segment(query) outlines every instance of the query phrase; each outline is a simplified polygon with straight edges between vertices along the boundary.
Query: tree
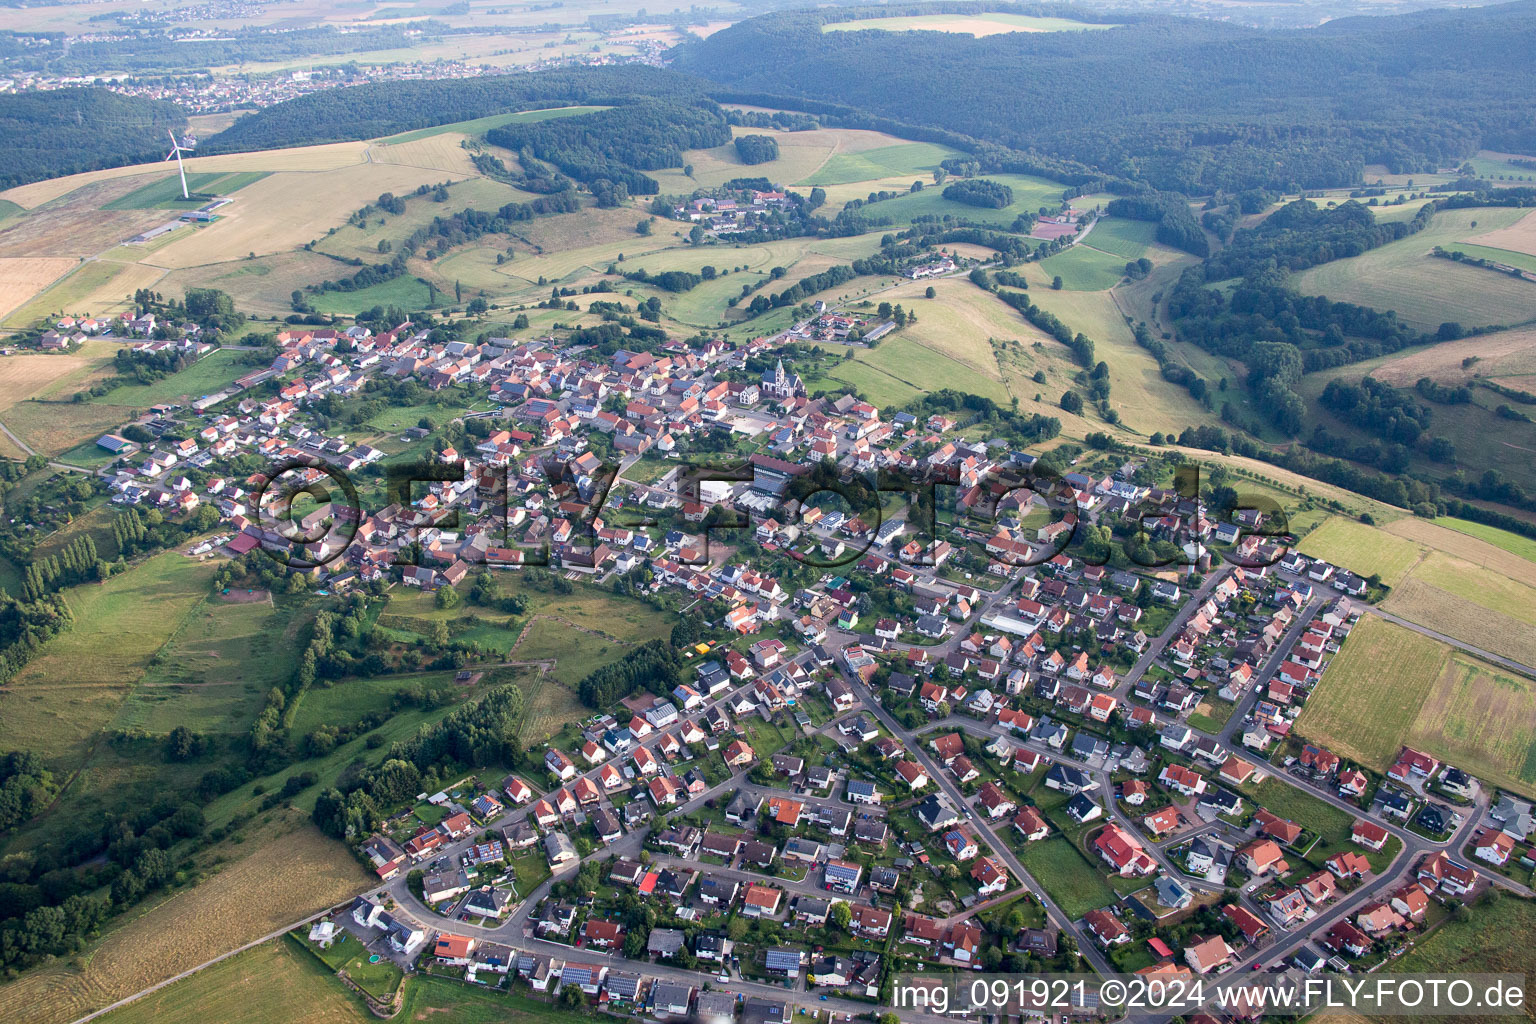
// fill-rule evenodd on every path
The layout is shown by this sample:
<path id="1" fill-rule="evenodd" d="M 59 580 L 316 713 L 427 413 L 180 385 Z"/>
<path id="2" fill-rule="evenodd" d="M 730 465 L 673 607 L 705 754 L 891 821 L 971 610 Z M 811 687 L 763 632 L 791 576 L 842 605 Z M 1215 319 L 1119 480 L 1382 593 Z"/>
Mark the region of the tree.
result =
<path id="1" fill-rule="evenodd" d="M 829 923 L 841 931 L 847 931 L 851 920 L 851 909 L 846 901 L 839 901 L 832 906 L 829 915 Z"/>
<path id="2" fill-rule="evenodd" d="M 1059 275 L 1053 276 L 1051 287 L 1055 290 L 1061 290 L 1064 285 L 1063 278 Z"/>
<path id="3" fill-rule="evenodd" d="M 439 589 L 436 593 L 434 603 L 438 609 L 452 609 L 458 607 L 460 603 L 460 596 L 454 587 L 446 586 Z"/>
<path id="4" fill-rule="evenodd" d="M 925 298 L 932 299 L 936 297 L 936 289 L 930 285 L 925 289 Z"/>
<path id="5" fill-rule="evenodd" d="M 1067 412 L 1076 414 L 1081 413 L 1083 406 L 1083 399 L 1074 391 L 1068 390 L 1061 395 L 1060 404 L 1061 408 Z"/>
<path id="6" fill-rule="evenodd" d="M 654 217 L 640 220 L 636 226 L 636 233 L 641 236 L 648 236 L 652 234 Z"/>
<path id="7" fill-rule="evenodd" d="M 172 729 L 167 738 L 166 747 L 166 757 L 173 761 L 183 761 L 190 760 L 198 754 L 200 746 L 200 738 L 184 725 L 179 725 Z"/>

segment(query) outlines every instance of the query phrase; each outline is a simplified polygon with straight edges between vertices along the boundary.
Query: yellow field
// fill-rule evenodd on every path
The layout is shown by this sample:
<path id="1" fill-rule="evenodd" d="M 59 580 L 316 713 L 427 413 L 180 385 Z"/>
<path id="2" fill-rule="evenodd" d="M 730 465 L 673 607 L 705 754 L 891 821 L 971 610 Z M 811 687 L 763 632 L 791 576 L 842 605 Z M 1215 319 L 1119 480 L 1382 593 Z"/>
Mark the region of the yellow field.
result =
<path id="1" fill-rule="evenodd" d="M 1436 681 L 1434 689 L 1412 725 L 1410 745 L 1427 750 L 1485 780 L 1531 793 L 1536 783 L 1536 683 L 1454 652 Z"/>
<path id="2" fill-rule="evenodd" d="M 15 433 L 40 453 L 53 457 L 121 426 L 134 415 L 134 409 L 109 404 L 77 403 L 60 399 L 47 402 L 27 400 L 19 403 L 4 411 L 4 423 Z"/>
<path id="3" fill-rule="evenodd" d="M 1304 554 L 1324 560 L 1363 576 L 1378 574 L 1384 583 L 1393 587 L 1427 555 L 1427 549 L 1412 541 L 1350 519 L 1335 516 L 1304 537 L 1297 548 Z"/>
<path id="4" fill-rule="evenodd" d="M 1415 517 L 1406 517 L 1390 524 L 1385 528 L 1389 532 L 1430 547 L 1467 562 L 1498 573 L 1525 585 L 1536 587 L 1536 564 L 1523 558 L 1513 557 L 1510 552 L 1476 537 Z"/>
<path id="5" fill-rule="evenodd" d="M 368 144 L 364 142 L 345 142 L 314 146 L 190 158 L 184 161 L 187 172 L 242 171 L 316 171 L 340 168 L 365 162 Z M 0 193 L 0 198 L 31 209 L 92 183 L 133 175 L 164 174 L 159 164 L 142 164 L 112 168 L 46 180 L 12 188 Z M 242 198 L 249 192 L 242 189 Z"/>
<path id="6" fill-rule="evenodd" d="M 1449 591 L 1410 576 L 1398 586 L 1383 604 L 1384 609 L 1411 621 L 1419 623 L 1474 647 L 1529 665 L 1536 665 L 1536 640 L 1526 614 L 1518 617 L 1498 608 L 1490 607 L 1488 599 Z"/>
<path id="7" fill-rule="evenodd" d="M 4 988 L 11 1008 L 6 1019 L 21 1024 L 62 1024 L 365 890 L 369 877 L 342 844 L 327 838 L 297 814 L 289 811 L 259 843 L 225 847 L 224 856 L 249 853 L 199 884 L 126 919 L 107 933 L 89 956 L 59 961 L 27 973 Z"/>
<path id="8" fill-rule="evenodd" d="M 60 257 L 50 257 L 24 258 L 0 258 L 0 317 L 22 305 L 76 265 L 76 260 Z"/>
<path id="9" fill-rule="evenodd" d="M 1536 211 L 1528 213 L 1515 223 L 1483 234 L 1468 238 L 1468 242 L 1489 247 L 1536 255 Z"/>
<path id="10" fill-rule="evenodd" d="M 470 137 L 464 133 L 447 132 L 416 140 L 388 145 L 374 145 L 367 151 L 371 162 L 394 164 L 438 171 L 458 177 L 478 175 L 468 152 L 461 144 Z"/>
<path id="11" fill-rule="evenodd" d="M 800 132 L 784 132 L 768 129 L 736 127 L 732 134 L 769 134 L 779 145 L 779 159 L 763 164 L 747 165 L 741 162 L 733 144 L 702 150 L 692 150 L 685 153 L 685 163 L 693 165 L 694 175 L 691 179 L 678 170 L 649 172 L 660 182 L 662 193 L 687 194 L 698 188 L 716 187 L 735 177 L 766 177 L 775 182 L 797 182 L 808 178 L 835 156 L 860 152 L 887 146 L 909 144 L 908 141 L 884 133 L 864 130 L 827 128 Z M 864 196 L 874 187 L 867 183 L 855 195 Z M 912 177 L 907 175 L 896 188 L 910 185 Z"/>
<path id="12" fill-rule="evenodd" d="M 1339 753 L 1379 771 L 1389 766 L 1449 660 L 1449 647 L 1406 628 L 1366 614 L 1329 665 L 1297 721 L 1297 731 Z"/>
<path id="13" fill-rule="evenodd" d="M 1419 379 L 1426 376 L 1443 383 L 1461 384 L 1476 376 L 1495 378 L 1536 374 L 1536 329 L 1525 328 L 1437 344 L 1381 361 L 1369 375 L 1395 387 L 1411 387 Z M 1463 360 L 1475 357 L 1475 362 L 1463 368 Z"/>
<path id="14" fill-rule="evenodd" d="M 240 310 L 256 314 L 286 313 L 291 311 L 290 298 L 292 291 L 334 275 L 339 267 L 334 261 L 318 254 L 300 250 L 258 258 L 254 260 L 240 259 L 170 272 L 157 286 L 157 290 L 166 295 L 183 296 L 188 287 L 215 287 L 229 293 Z"/>
<path id="15" fill-rule="evenodd" d="M 324 237 L 329 228 L 342 226 L 355 210 L 386 192 L 405 193 L 420 185 L 440 182 L 449 176 L 445 171 L 382 163 L 356 163 L 331 169 L 279 170 L 240 190 L 235 201 L 219 211 L 222 218 L 197 234 L 167 246 L 153 256 L 154 264 L 169 268 L 183 268 L 226 261 L 252 252 L 261 255 L 288 251 Z"/>
<path id="16" fill-rule="evenodd" d="M 102 343 L 86 343 L 78 353 L 45 355 L 41 354 L 20 354 L 0 359 L 0 410 L 5 410 L 26 399 L 53 390 L 59 383 L 85 376 L 97 369 L 113 355 L 110 351 L 103 352 Z"/>
<path id="17" fill-rule="evenodd" d="M 1120 411 L 1124 428 L 1145 436 L 1157 431 L 1176 433 L 1189 425 L 1212 421 L 1213 417 L 1190 398 L 1187 391 L 1163 379 L 1157 363 L 1149 353 L 1137 345 L 1111 291 L 1053 291 L 1034 263 L 1026 271 L 1031 283 L 1029 293 L 1034 303 L 1056 315 L 1076 332 L 1082 332 L 1094 341 L 1096 358 L 1109 364 L 1111 385 L 1110 405 Z"/>

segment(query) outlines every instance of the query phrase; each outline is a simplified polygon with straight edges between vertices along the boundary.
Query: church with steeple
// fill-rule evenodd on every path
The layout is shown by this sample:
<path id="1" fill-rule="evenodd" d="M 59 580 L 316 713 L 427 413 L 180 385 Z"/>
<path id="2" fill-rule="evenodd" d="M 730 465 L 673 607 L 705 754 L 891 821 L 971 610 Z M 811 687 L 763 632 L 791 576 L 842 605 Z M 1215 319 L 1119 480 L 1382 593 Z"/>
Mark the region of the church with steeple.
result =
<path id="1" fill-rule="evenodd" d="M 760 385 L 760 391 L 766 396 L 773 399 L 784 400 L 805 394 L 806 389 L 799 375 L 786 372 L 782 358 L 780 358 L 772 372 L 764 372 Z"/>

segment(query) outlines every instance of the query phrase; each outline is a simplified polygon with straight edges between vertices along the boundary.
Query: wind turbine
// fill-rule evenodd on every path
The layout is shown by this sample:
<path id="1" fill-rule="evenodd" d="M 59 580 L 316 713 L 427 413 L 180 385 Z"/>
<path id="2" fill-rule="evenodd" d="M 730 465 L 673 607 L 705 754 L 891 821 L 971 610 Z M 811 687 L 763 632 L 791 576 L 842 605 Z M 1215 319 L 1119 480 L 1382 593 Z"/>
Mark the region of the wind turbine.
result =
<path id="1" fill-rule="evenodd" d="M 190 199 L 184 167 L 181 157 L 181 152 L 190 152 L 191 150 L 183 147 L 176 137 L 173 130 L 168 130 L 172 143 L 172 150 L 165 159 L 166 163 L 174 158 L 178 165 L 181 186 L 184 199 Z"/>

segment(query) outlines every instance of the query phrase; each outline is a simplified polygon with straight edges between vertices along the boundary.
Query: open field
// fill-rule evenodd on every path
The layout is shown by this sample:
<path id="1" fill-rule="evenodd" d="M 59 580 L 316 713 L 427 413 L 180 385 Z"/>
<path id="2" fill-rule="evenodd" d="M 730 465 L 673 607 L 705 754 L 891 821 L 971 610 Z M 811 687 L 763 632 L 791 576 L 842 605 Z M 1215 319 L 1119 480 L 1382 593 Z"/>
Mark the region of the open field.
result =
<path id="1" fill-rule="evenodd" d="M 169 268 L 183 268 L 223 261 L 252 252 L 261 255 L 290 250 L 324 237 L 329 228 L 343 226 L 353 212 L 386 191 L 402 195 L 423 184 L 440 182 L 450 175 L 439 169 L 373 162 L 312 170 L 279 169 L 241 190 L 234 202 L 220 210 L 220 219 L 192 236 L 164 248 L 157 254 L 156 263 Z"/>
<path id="2" fill-rule="evenodd" d="M 1504 672 L 1408 629 L 1368 616 L 1362 620 L 1326 672 L 1297 722 L 1298 733 L 1380 772 L 1390 765 L 1404 743 L 1456 764 L 1486 781 L 1536 793 L 1536 682 Z"/>
<path id="3" fill-rule="evenodd" d="M 600 636 L 574 629 L 557 619 L 541 618 L 532 622 L 512 653 L 512 659 L 523 661 L 555 659 L 555 667 L 545 678 L 542 686 L 559 685 L 573 692 L 584 676 L 621 658 L 627 653 L 627 647 Z M 545 704 L 556 704 L 556 696 L 552 694 Z M 535 707 L 530 702 L 529 717 L 534 717 Z"/>
<path id="4" fill-rule="evenodd" d="M 318 281 L 334 278 L 350 269 L 332 259 L 315 253 L 300 250 L 250 259 L 237 259 L 168 273 L 156 289 L 166 295 L 183 296 L 189 287 L 214 287 L 229 293 L 239 309 L 260 314 L 291 312 L 290 297 L 293 290 Z"/>
<path id="5" fill-rule="evenodd" d="M 406 212 L 397 216 L 376 210 L 364 228 L 345 223 L 316 246 L 319 251 L 345 258 L 357 258 L 376 263 L 389 258 L 380 254 L 379 241 L 397 243 L 436 218 L 468 208 L 491 212 L 508 203 L 529 201 L 533 194 L 487 178 L 476 177 L 456 182 L 448 188 L 448 201 L 440 203 L 427 196 L 406 198 Z"/>
<path id="6" fill-rule="evenodd" d="M 1446 247 L 1450 250 L 1460 252 L 1472 257 L 1489 260 L 1531 272 L 1536 272 L 1536 255 L 1505 249 L 1462 242 Z"/>
<path id="7" fill-rule="evenodd" d="M 944 15 L 940 14 L 882 18 L 830 23 L 822 26 L 823 31 L 852 31 L 867 30 L 902 31 L 934 31 L 967 34 L 978 37 L 1015 32 L 1055 32 L 1105 29 L 1119 26 L 1084 22 L 1061 18 L 1028 16 L 997 12 L 971 16 Z"/>
<path id="8" fill-rule="evenodd" d="M 317 312 L 355 315 L 374 306 L 396 306 L 410 310 L 423 310 L 450 304 L 454 298 L 452 292 L 437 291 L 435 301 L 429 286 L 416 277 L 407 273 L 398 277 L 360 290 L 348 291 L 328 291 L 306 296 L 306 300 Z"/>
<path id="9" fill-rule="evenodd" d="M 189 198 L 183 198 L 180 175 L 173 171 L 164 177 L 144 185 L 104 205 L 102 209 L 119 210 L 153 209 L 158 210 L 190 210 L 205 204 L 208 200 L 200 198 L 199 194 L 228 195 L 266 176 L 267 172 L 259 171 L 231 172 L 206 171 L 186 174 L 186 182 Z"/>
<path id="10" fill-rule="evenodd" d="M 1120 257 L 1124 261 L 1134 260 L 1144 255 L 1146 251 L 1155 241 L 1156 226 L 1152 222 L 1132 220 L 1120 217 L 1101 217 L 1093 226 L 1083 244 L 1095 249 Z"/>
<path id="11" fill-rule="evenodd" d="M 1397 312 L 1408 324 L 1429 330 L 1448 320 L 1469 326 L 1520 323 L 1536 317 L 1536 284 L 1429 255 L 1435 245 L 1447 246 L 1470 238 L 1480 228 L 1508 228 L 1529 212 L 1512 208 L 1476 208 L 1439 211 L 1425 230 L 1354 257 L 1323 264 L 1293 276 L 1292 285 L 1300 292 Z"/>
<path id="12" fill-rule="evenodd" d="M 365 161 L 368 142 L 341 142 L 307 147 L 185 158 L 184 163 L 189 173 L 263 171 L 319 171 L 359 164 Z M 82 187 L 113 179 L 151 174 L 162 176 L 165 170 L 160 162 L 118 167 L 55 178 L 16 187 L 0 193 L 0 198 L 30 209 L 69 194 Z"/>
<path id="13" fill-rule="evenodd" d="M 585 718 L 591 710 L 580 703 L 576 693 L 570 686 L 559 681 L 553 675 L 545 674 L 525 685 L 526 709 L 518 728 L 518 741 L 526 745 L 536 745 L 557 734 L 565 724 Z"/>
<path id="14" fill-rule="evenodd" d="M 1117 901 L 1117 896 L 1097 870 L 1088 863 L 1074 847 L 1071 840 L 1060 834 L 1053 834 L 1050 838 L 1024 844 L 1018 850 L 1020 861 L 1033 876 L 1040 880 L 1049 895 L 1069 917 L 1075 920 L 1090 910 L 1109 906 Z"/>
<path id="15" fill-rule="evenodd" d="M 110 723 L 158 650 L 174 635 L 206 592 L 213 565 L 194 562 L 176 553 L 163 553 L 103 584 L 70 589 L 66 598 L 77 626 L 49 640 L 40 654 L 0 689 L 0 747 L 34 749 L 57 769 L 72 770 L 83 761 L 98 731 Z"/>
<path id="16" fill-rule="evenodd" d="M 1473 646 L 1527 665 L 1536 665 L 1536 641 L 1530 620 L 1536 613 L 1536 607 L 1509 602 L 1508 597 L 1530 600 L 1531 588 L 1462 562 L 1451 572 L 1417 570 L 1394 589 L 1383 606 L 1388 611 Z M 1451 560 L 1435 553 L 1426 563 L 1427 568 L 1437 559 Z"/>
<path id="17" fill-rule="evenodd" d="M 33 970 L 3 989 L 11 1001 L 7 1019 L 22 1024 L 62 1024 L 293 921 L 361 892 L 370 879 L 342 844 L 329 839 L 296 815 L 283 815 L 255 842 L 224 848 L 225 855 L 244 854 L 202 882 L 117 921 L 86 956 L 64 959 Z M 257 993 L 264 992 L 261 976 L 242 982 L 236 974 L 222 976 Z M 279 992 L 270 990 L 257 1005 L 272 1007 Z M 128 1020 L 160 1018 L 131 1016 L 137 1009 L 121 1010 Z M 177 999 L 174 985 L 159 998 Z M 311 993 L 312 981 L 297 993 Z M 242 1019 L 265 1020 L 274 1018 L 254 1016 Z"/>
<path id="18" fill-rule="evenodd" d="M 185 402 L 213 393 L 256 368 L 239 362 L 242 353 L 226 349 L 218 349 L 206 354 L 190 367 L 151 384 L 122 386 L 114 389 L 101 398 L 92 400 L 119 406 L 145 407 L 164 402 Z"/>
<path id="19" fill-rule="evenodd" d="M 1426 554 L 1425 549 L 1412 541 L 1383 530 L 1341 517 L 1332 517 L 1305 537 L 1298 546 L 1298 550 L 1311 557 L 1319 558 L 1363 576 L 1378 575 L 1386 585 L 1395 587 L 1401 580 Z"/>
<path id="20" fill-rule="evenodd" d="M 1470 244 L 1528 255 L 1536 255 L 1536 211 L 1527 213 L 1511 224 L 1465 239 Z"/>
<path id="21" fill-rule="evenodd" d="M 46 257 L 30 258 L 0 258 L 0 318 L 21 306 L 75 266 L 76 260 L 65 257 Z"/>
<path id="22" fill-rule="evenodd" d="M 297 664 L 298 650 L 288 629 L 293 616 L 268 602 L 232 603 L 208 598 L 195 607 L 171 641 L 155 659 L 123 705 L 114 725 L 118 728 L 142 730 L 152 735 L 165 734 L 179 724 L 203 733 L 245 734 L 270 688 L 287 682 Z"/>
<path id="23" fill-rule="evenodd" d="M 1042 273 L 1039 264 L 1029 264 L 1026 271 L 1031 283 L 1029 294 L 1035 304 L 1061 318 L 1074 332 L 1082 332 L 1095 342 L 1095 358 L 1109 364 L 1112 389 L 1109 404 L 1121 412 L 1123 428 L 1145 436 L 1156 431 L 1176 433 L 1192 423 L 1211 422 L 1214 417 L 1194 401 L 1186 390 L 1165 380 L 1154 358 L 1137 344 L 1116 299 L 1117 291 L 1056 291 L 1048 288 L 1050 278 Z"/>
<path id="24" fill-rule="evenodd" d="M 786 132 L 767 129 L 736 127 L 732 134 L 769 134 L 779 145 L 779 158 L 756 166 L 742 163 L 733 144 L 702 150 L 689 150 L 684 153 L 685 163 L 693 167 L 693 177 L 688 177 L 678 170 L 651 172 L 665 194 L 685 194 L 702 187 L 716 187 L 736 177 L 767 177 L 772 181 L 808 183 L 828 163 L 838 157 L 880 149 L 897 149 L 915 144 L 907 140 L 883 133 L 865 130 L 825 128 L 798 132 Z M 900 167 L 918 158 L 919 150 L 904 150 L 904 158 L 894 154 L 886 159 L 898 159 Z M 942 147 L 933 147 L 943 150 L 943 155 L 957 155 Z M 871 174 L 880 178 L 891 172 Z M 921 161 L 926 163 L 930 157 L 922 156 Z M 931 159 L 937 164 L 939 157 Z"/>
<path id="25" fill-rule="evenodd" d="M 1505 893 L 1493 906 L 1478 906 L 1467 921 L 1448 920 L 1393 965 L 1393 971 L 1414 973 L 1507 972 L 1526 974 L 1525 1004 L 1528 1008 L 1536 994 L 1536 978 L 1529 973 L 1531 949 L 1536 948 L 1536 902 L 1514 898 Z M 1448 1024 L 1465 1018 L 1419 1014 L 1415 1018 L 1434 1024 Z M 1403 1018 L 1382 1016 L 1369 1018 L 1374 1021 L 1386 1022 Z"/>
<path id="26" fill-rule="evenodd" d="M 29 326 L 40 319 L 56 313 L 75 313 L 96 315 L 99 311 L 89 305 L 89 297 L 112 285 L 125 265 L 103 261 L 94 261 L 77 265 L 75 270 L 52 286 L 40 291 L 34 291 L 30 299 L 13 306 L 3 322 L 10 326 Z M 73 265 L 78 262 L 70 258 L 67 263 Z"/>
<path id="27" fill-rule="evenodd" d="M 1497 552 L 1504 552 L 1536 564 L 1536 540 L 1486 525 L 1449 517 L 1439 517 L 1430 524 L 1474 539 L 1477 543 L 1469 543 L 1465 540 L 1445 538 L 1434 545 L 1457 556 L 1491 568 L 1498 568 L 1483 560 L 1491 557 L 1508 569 L 1524 572 L 1520 567 L 1512 564 Z M 1416 519 L 1392 524 L 1393 531 L 1412 538 L 1426 524 Z M 1440 531 L 1435 531 L 1434 536 L 1441 537 Z M 1527 581 L 1536 584 L 1536 577 Z"/>
<path id="28" fill-rule="evenodd" d="M 209 1019 L 238 1024 L 328 1024 L 366 1020 L 365 1009 L 318 960 L 283 938 L 251 949 L 102 1018 L 111 1024 L 198 1024 Z"/>
<path id="29" fill-rule="evenodd" d="M 1412 349 L 1376 363 L 1370 373 L 1372 377 L 1397 387 L 1411 387 L 1419 378 L 1427 376 L 1441 383 L 1463 384 L 1477 377 L 1498 378 L 1536 374 L 1536 329 L 1524 328 Z"/>
<path id="30" fill-rule="evenodd" d="M 1435 640 L 1369 615 L 1363 617 L 1332 661 L 1297 721 L 1298 732 L 1340 754 L 1382 772 L 1391 764 L 1428 699 L 1447 662 L 1449 649 Z"/>
<path id="31" fill-rule="evenodd" d="M 1124 274 L 1125 259 L 1094 248 L 1086 244 L 1076 244 L 1037 263 L 1039 270 L 1048 280 L 1060 275 L 1065 289 L 1077 291 L 1100 291 L 1108 289 L 1119 283 Z M 1096 236 L 1097 230 L 1089 238 Z"/>
<path id="32" fill-rule="evenodd" d="M 905 142 L 849 153 L 842 153 L 832 157 L 809 178 L 796 184 L 836 185 L 868 181 L 896 176 L 928 179 L 944 159 L 959 155 L 955 150 L 938 144 L 918 142 Z"/>
<path id="33" fill-rule="evenodd" d="M 1503 671 L 1459 653 L 1452 653 L 1412 727 L 1410 744 L 1429 751 L 1484 780 L 1530 793 L 1536 792 L 1536 682 Z"/>
<path id="34" fill-rule="evenodd" d="M 70 382 L 89 376 L 110 358 L 111 353 L 102 351 L 102 346 L 87 342 L 77 353 L 31 354 L 20 354 L 0 359 L 0 410 L 5 410 L 26 399 L 51 392 Z"/>
<path id="35" fill-rule="evenodd" d="M 92 442 L 103 433 L 114 430 L 132 417 L 134 410 L 125 406 L 58 401 L 44 402 L 28 400 L 19 403 L 4 412 L 4 422 L 11 430 L 39 452 L 55 457 L 87 442 Z"/>
<path id="36" fill-rule="evenodd" d="M 1041 205 L 1059 203 L 1064 186 L 1048 179 L 1014 174 L 992 174 L 984 176 L 986 180 L 1008 185 L 1013 191 L 1013 203 L 1000 209 L 981 208 L 943 198 L 943 188 L 930 183 L 921 191 L 902 195 L 878 202 L 866 209 L 871 217 L 891 217 L 895 226 L 905 226 L 918 217 L 947 215 L 981 224 L 1008 226 L 1022 213 L 1035 213 Z M 909 178 L 900 188 L 904 189 L 910 186 Z M 819 179 L 819 173 L 810 177 Z"/>

